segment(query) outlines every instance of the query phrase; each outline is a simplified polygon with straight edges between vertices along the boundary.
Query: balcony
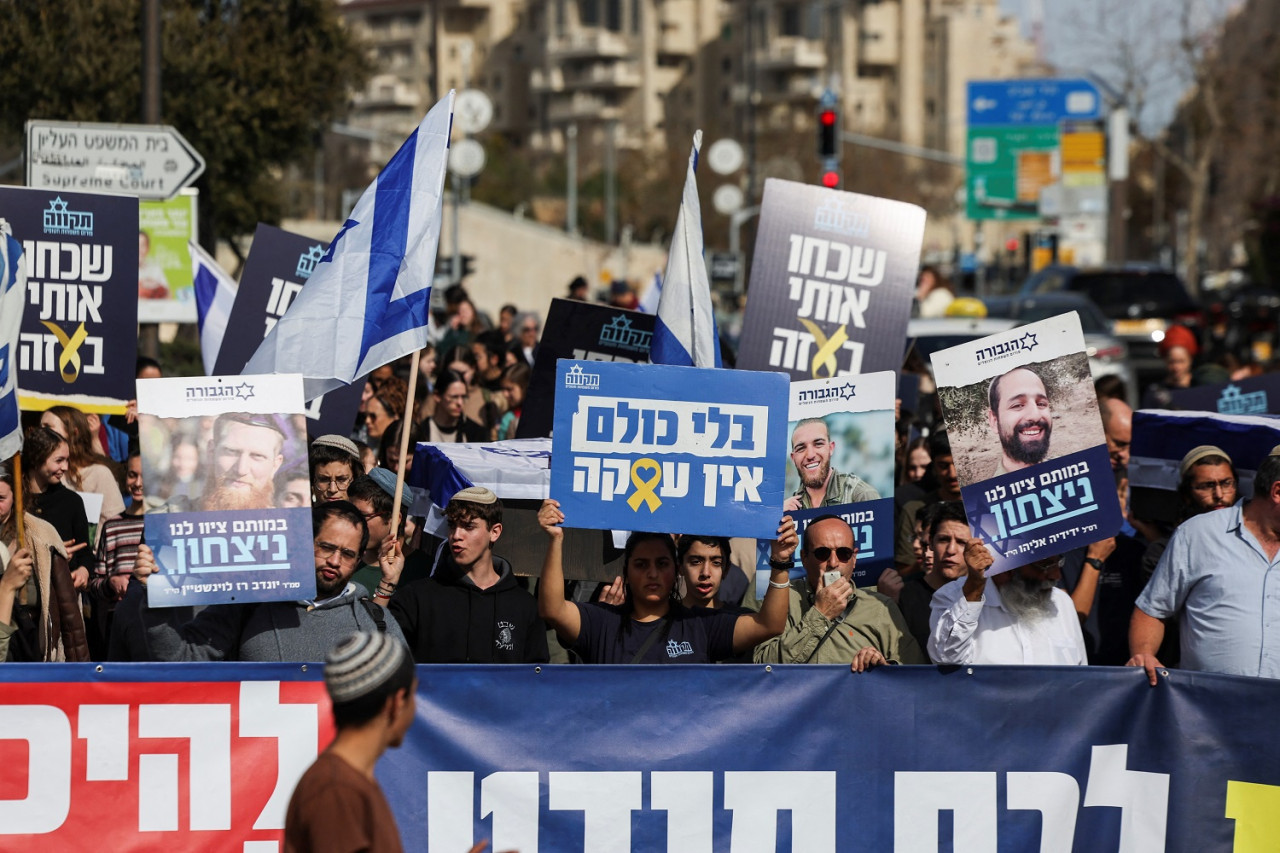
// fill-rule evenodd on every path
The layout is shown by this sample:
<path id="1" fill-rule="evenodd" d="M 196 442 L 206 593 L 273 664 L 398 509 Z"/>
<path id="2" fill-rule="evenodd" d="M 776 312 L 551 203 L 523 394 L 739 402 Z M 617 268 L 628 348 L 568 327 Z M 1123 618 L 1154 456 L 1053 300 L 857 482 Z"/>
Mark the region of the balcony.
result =
<path id="1" fill-rule="evenodd" d="M 576 121 L 597 120 L 604 121 L 621 118 L 622 111 L 618 106 L 610 105 L 604 97 L 585 93 L 576 93 L 571 96 L 557 98 L 549 104 L 547 113 L 548 121 L 553 124 L 561 124 Z"/>
<path id="2" fill-rule="evenodd" d="M 353 99 L 353 105 L 359 109 L 373 109 L 403 107 L 418 107 L 420 98 L 413 86 L 397 79 L 381 76 L 374 79 L 364 91 L 356 94 Z"/>
<path id="3" fill-rule="evenodd" d="M 593 28 L 549 39 L 547 45 L 547 54 L 552 61 L 568 59 L 599 58 L 624 58 L 630 53 L 626 40 L 621 34 L 597 28 Z"/>
<path id="4" fill-rule="evenodd" d="M 809 40 L 795 37 L 781 37 L 773 39 L 767 47 L 756 54 L 757 68 L 771 70 L 794 69 L 817 70 L 826 67 L 826 53 L 820 44 Z"/>
<path id="5" fill-rule="evenodd" d="M 781 86 L 761 86 L 759 100 L 763 103 L 778 103 L 815 101 L 821 96 L 823 89 L 819 82 L 818 75 L 808 74 L 798 74 L 793 76 L 789 76 Z"/>
<path id="6" fill-rule="evenodd" d="M 564 90 L 565 86 L 563 71 L 559 68 L 554 68 L 549 70 L 533 69 L 530 76 L 530 87 L 532 91 L 545 93 L 560 92 Z"/>
<path id="7" fill-rule="evenodd" d="M 563 83 L 565 89 L 633 89 L 641 86 L 641 74 L 639 62 L 610 62 L 594 64 L 578 72 L 564 75 Z"/>

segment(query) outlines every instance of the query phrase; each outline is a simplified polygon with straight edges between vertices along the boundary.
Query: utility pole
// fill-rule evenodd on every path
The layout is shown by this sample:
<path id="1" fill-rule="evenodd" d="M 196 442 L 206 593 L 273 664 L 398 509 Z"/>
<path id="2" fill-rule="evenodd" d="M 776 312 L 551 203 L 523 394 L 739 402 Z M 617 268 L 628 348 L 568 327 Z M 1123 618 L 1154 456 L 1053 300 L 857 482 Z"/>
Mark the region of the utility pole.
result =
<path id="1" fill-rule="evenodd" d="M 161 33 L 160 0 L 143 0 L 141 28 L 142 32 L 142 91 L 141 114 L 142 123 L 152 125 L 161 124 Z M 138 347 L 141 354 L 154 359 L 159 357 L 158 324 L 146 323 L 139 326 Z"/>
<path id="2" fill-rule="evenodd" d="M 570 123 L 566 130 L 567 175 L 566 200 L 566 233 L 575 234 L 578 230 L 578 150 L 577 145 L 578 129 L 576 123 Z"/>
<path id="3" fill-rule="evenodd" d="M 616 141 L 617 119 L 610 119 L 606 121 L 605 132 L 605 203 L 606 225 L 606 243 L 611 246 L 616 243 L 618 226 Z"/>

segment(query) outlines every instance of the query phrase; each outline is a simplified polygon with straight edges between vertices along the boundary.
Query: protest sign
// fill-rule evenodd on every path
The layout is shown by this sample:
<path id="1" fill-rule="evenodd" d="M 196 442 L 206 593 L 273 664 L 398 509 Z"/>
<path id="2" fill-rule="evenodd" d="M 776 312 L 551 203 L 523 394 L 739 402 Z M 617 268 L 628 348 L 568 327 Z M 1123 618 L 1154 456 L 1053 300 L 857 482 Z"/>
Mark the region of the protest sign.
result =
<path id="1" fill-rule="evenodd" d="M 520 439 L 551 436 L 556 388 L 556 368 L 559 359 L 649 363 L 649 349 L 655 322 L 653 315 L 593 303 L 553 298 L 540 341 L 516 436 Z"/>
<path id="2" fill-rule="evenodd" d="M 1280 374 L 1271 373 L 1226 383 L 1168 391 L 1171 402 L 1169 408 L 1180 410 L 1189 410 L 1234 415 L 1251 415 L 1280 414 Z"/>
<path id="3" fill-rule="evenodd" d="M 146 586 L 150 607 L 163 607 L 310 599 L 315 595 L 307 448 L 301 376 L 282 375 L 175 378 L 138 380 L 139 434 L 146 505 L 145 540 L 154 550 L 159 571 Z"/>
<path id="4" fill-rule="evenodd" d="M 1072 312 L 933 353 L 932 362 L 966 510 L 973 532 L 989 545 L 995 561 L 987 573 L 991 575 L 1112 536 L 1122 526 L 1121 512 L 1078 314 Z"/>
<path id="5" fill-rule="evenodd" d="M 20 407 L 36 412 L 61 403 L 89 412 L 123 414 L 128 401 L 134 397 L 134 380 L 137 351 L 137 304 L 134 277 L 138 256 L 138 201 L 135 197 L 61 192 L 14 187 L 0 187 L 0 219 L 10 225 L 14 237 L 23 244 L 27 277 L 26 300 L 15 363 L 18 369 Z"/>
<path id="6" fill-rule="evenodd" d="M 197 323 L 197 311 L 193 288 L 193 274 L 188 242 L 198 238 L 198 190 L 188 188 L 169 200 L 143 200 L 139 202 L 139 254 L 138 309 L 140 322 L 168 322 Z"/>
<path id="7" fill-rule="evenodd" d="M 905 203 L 770 178 L 766 181 L 751 275 L 750 298 L 745 311 L 738 368 L 785 371 L 794 379 L 826 378 L 899 369 L 916 278 L 925 220 L 925 210 Z"/>
<path id="8" fill-rule="evenodd" d="M 794 518 L 800 536 L 810 520 L 826 515 L 838 515 L 851 525 L 858 551 L 851 582 L 856 586 L 874 586 L 881 572 L 893 564 L 894 510 L 893 500 L 895 451 L 894 408 L 896 381 L 893 371 L 835 379 L 809 380 L 791 383 L 788 434 L 789 463 L 786 468 L 783 509 Z M 762 600 L 769 577 L 769 542 L 758 541 L 757 596 Z M 793 557 L 799 567 L 799 548 Z"/>
<path id="9" fill-rule="evenodd" d="M 568 527 L 773 538 L 776 532 L 783 498 L 783 461 L 780 455 L 786 440 L 787 380 L 782 374 L 682 367 L 562 360 L 558 366 L 551 474 L 551 497 L 559 501 Z"/>
<path id="10" fill-rule="evenodd" d="M 1254 474 L 1274 446 L 1280 445 L 1280 417 L 1231 415 L 1202 412 L 1180 412 L 1141 410 L 1133 414 L 1131 453 L 1128 469 L 1129 475 L 1131 512 L 1136 518 L 1173 524 L 1179 523 L 1187 512 L 1178 491 L 1181 461 L 1190 450 L 1205 445 L 1219 447 L 1232 463 L 1237 475 L 1237 496 L 1252 495 Z"/>
<path id="11" fill-rule="evenodd" d="M 265 337 L 302 289 L 327 248 L 324 242 L 260 223 L 256 229 L 253 243 L 241 276 L 235 300 L 214 368 L 215 374 L 230 375 L 240 374 Z M 325 434 L 346 435 L 351 432 L 363 385 L 361 380 L 312 400 L 306 407 L 307 433 L 313 437 Z"/>

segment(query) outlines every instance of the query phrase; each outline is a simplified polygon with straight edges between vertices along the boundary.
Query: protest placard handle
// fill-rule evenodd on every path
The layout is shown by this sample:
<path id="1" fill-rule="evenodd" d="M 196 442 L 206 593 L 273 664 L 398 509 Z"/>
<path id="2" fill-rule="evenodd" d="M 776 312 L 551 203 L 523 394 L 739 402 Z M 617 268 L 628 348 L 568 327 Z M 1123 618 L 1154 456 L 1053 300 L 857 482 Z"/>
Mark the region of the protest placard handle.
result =
<path id="1" fill-rule="evenodd" d="M 405 465 L 412 428 L 411 414 L 414 410 L 414 400 L 419 368 L 420 351 L 415 349 L 411 356 L 410 375 L 407 390 L 405 410 L 401 420 L 399 457 L 397 461 L 396 483 L 393 501 L 393 510 L 390 526 L 391 531 L 398 531 L 405 475 Z"/>
<path id="2" fill-rule="evenodd" d="M 15 515 L 17 538 L 17 549 L 20 550 L 25 547 L 24 517 L 23 484 L 23 478 L 21 464 L 21 453 L 13 456 L 13 481 L 14 505 L 12 510 Z"/>

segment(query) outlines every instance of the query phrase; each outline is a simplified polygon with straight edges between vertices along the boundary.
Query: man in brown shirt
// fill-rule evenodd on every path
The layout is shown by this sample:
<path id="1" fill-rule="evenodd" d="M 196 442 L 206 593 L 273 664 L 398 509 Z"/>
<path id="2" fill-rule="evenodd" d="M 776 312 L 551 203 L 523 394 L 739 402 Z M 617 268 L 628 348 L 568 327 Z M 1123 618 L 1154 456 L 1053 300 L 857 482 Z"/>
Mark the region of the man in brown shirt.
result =
<path id="1" fill-rule="evenodd" d="M 385 633 L 358 632 L 339 643 L 326 658 L 325 681 L 332 703 L 337 732 L 333 742 L 301 777 L 286 812 L 285 853 L 358 853 L 399 853 L 403 849 L 393 814 L 374 776 L 375 763 L 389 747 L 399 747 L 414 717 L 417 682 L 412 659 L 403 643 Z"/>

